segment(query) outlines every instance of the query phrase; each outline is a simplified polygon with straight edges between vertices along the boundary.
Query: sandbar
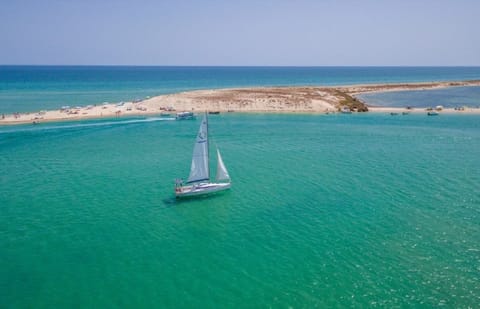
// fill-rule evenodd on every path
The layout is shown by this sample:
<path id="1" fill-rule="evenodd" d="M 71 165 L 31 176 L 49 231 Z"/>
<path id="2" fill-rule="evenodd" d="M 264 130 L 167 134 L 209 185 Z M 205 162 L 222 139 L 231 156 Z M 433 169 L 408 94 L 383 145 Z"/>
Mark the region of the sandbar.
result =
<path id="1" fill-rule="evenodd" d="M 219 89 L 213 90 L 197 90 L 157 96 L 134 102 L 111 103 L 78 107 L 70 107 L 61 109 L 26 113 L 0 114 L 0 125 L 6 125 L 32 123 L 39 123 L 53 121 L 67 121 L 114 117 L 170 114 L 174 117 L 176 112 L 189 111 L 194 112 L 213 111 L 217 112 L 270 113 L 336 113 L 346 108 L 354 112 L 377 112 L 392 113 L 403 112 L 406 108 L 384 107 L 370 106 L 358 98 L 357 94 L 377 92 L 419 90 L 424 90 L 464 86 L 480 86 L 480 80 L 471 80 L 467 81 L 448 81 L 419 83 L 373 84 L 338 86 L 322 86 L 266 87 Z M 451 108 L 441 109 L 441 113 L 480 114 L 480 109 L 466 107 L 461 110 Z M 421 113 L 426 113 L 425 108 L 413 108 L 408 112 Z"/>

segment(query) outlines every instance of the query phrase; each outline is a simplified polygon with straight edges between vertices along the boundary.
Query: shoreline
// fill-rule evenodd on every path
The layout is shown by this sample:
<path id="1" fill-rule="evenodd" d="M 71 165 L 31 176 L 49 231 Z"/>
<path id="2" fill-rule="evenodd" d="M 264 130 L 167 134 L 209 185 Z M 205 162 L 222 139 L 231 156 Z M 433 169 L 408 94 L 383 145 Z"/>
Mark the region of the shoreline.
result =
<path id="1" fill-rule="evenodd" d="M 407 109 L 402 107 L 385 107 L 371 106 L 356 97 L 358 94 L 381 92 L 427 90 L 455 87 L 480 86 L 480 80 L 470 80 L 466 81 L 453 81 L 385 84 L 370 84 L 331 86 L 297 86 L 234 88 L 207 90 L 196 90 L 171 94 L 161 95 L 135 102 L 125 102 L 73 107 L 65 107 L 61 109 L 26 113 L 0 114 L 0 125 L 10 125 L 59 121 L 77 121 L 81 120 L 136 116 L 152 116 L 164 114 L 173 115 L 178 112 L 184 111 L 199 112 L 208 111 L 254 113 L 292 113 L 325 114 L 340 112 L 342 108 L 351 110 L 355 112 L 398 113 L 408 111 L 414 113 L 427 113 L 426 108 Z M 439 113 L 458 114 L 480 114 L 480 108 L 466 108 L 462 110 L 456 110 L 452 108 L 445 108 Z"/>

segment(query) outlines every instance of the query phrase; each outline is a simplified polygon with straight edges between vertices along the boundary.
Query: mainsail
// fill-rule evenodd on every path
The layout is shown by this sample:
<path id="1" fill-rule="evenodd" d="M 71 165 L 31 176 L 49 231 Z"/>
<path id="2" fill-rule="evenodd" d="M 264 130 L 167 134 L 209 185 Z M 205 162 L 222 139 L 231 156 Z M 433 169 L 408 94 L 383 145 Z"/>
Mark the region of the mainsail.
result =
<path id="1" fill-rule="evenodd" d="M 217 172 L 216 179 L 219 181 L 225 180 L 229 180 L 230 178 L 227 170 L 225 166 L 221 157 L 220 152 L 217 147 Z"/>
<path id="2" fill-rule="evenodd" d="M 188 178 L 188 183 L 203 181 L 209 181 L 209 169 L 208 136 L 208 122 L 205 114 L 202 120 L 198 134 L 195 142 L 192 159 L 190 174 Z"/>

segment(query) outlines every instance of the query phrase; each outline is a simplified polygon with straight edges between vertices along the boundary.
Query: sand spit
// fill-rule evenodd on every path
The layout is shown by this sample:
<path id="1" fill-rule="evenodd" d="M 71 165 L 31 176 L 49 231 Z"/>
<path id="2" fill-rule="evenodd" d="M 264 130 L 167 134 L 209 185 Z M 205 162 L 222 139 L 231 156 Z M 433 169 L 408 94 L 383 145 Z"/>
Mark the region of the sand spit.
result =
<path id="1" fill-rule="evenodd" d="M 392 112 L 390 113 L 405 111 L 405 108 L 392 108 L 370 107 L 356 97 L 358 93 L 436 89 L 459 86 L 480 86 L 480 80 L 466 81 L 392 84 L 354 85 L 349 86 L 289 87 L 266 87 L 191 91 L 173 94 L 158 96 L 135 102 L 106 103 L 99 105 L 92 105 L 80 107 L 64 107 L 59 110 L 42 111 L 31 113 L 0 114 L 0 125 L 28 123 L 37 123 L 51 121 L 79 120 L 93 118 L 131 116 L 170 114 L 174 116 L 175 112 L 186 111 L 200 112 L 207 111 L 230 112 L 261 112 L 284 113 L 328 113 L 337 112 L 344 108 L 354 111 Z M 462 110 L 444 109 L 441 112 L 480 114 L 480 109 L 466 108 Z M 425 112 L 425 109 L 416 108 L 413 112 Z"/>

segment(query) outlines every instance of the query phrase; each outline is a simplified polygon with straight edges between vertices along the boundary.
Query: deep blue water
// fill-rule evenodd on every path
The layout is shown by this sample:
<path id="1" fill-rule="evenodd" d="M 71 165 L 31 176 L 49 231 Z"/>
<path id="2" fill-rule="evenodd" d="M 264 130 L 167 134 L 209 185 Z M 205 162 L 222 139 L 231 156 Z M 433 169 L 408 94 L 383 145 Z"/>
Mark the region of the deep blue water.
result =
<path id="1" fill-rule="evenodd" d="M 0 112 L 6 113 L 55 109 L 63 105 L 82 105 L 132 100 L 137 98 L 197 89 L 235 87 L 305 85 L 333 85 L 371 83 L 418 82 L 449 80 L 463 80 L 480 79 L 480 67 L 149 67 L 127 66 L 0 66 Z"/>

